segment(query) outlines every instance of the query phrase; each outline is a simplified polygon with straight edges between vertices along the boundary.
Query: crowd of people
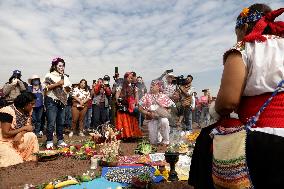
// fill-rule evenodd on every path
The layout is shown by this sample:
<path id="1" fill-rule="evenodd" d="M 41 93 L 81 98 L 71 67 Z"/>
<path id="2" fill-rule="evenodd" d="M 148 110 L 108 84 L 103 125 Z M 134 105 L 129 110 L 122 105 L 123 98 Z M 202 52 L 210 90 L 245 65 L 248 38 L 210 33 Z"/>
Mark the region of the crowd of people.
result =
<path id="1" fill-rule="evenodd" d="M 32 154 L 38 150 L 37 137 L 46 133 L 46 148 L 53 148 L 53 138 L 56 134 L 58 147 L 67 145 L 64 141 L 64 128 L 69 130 L 68 137 L 72 137 L 76 133 L 83 137 L 88 131 L 99 130 L 99 126 L 109 121 L 121 132 L 119 137 L 124 140 L 141 138 L 144 119 L 148 119 L 149 140 L 152 145 L 169 145 L 171 128 L 176 127 L 188 132 L 192 131 L 194 122 L 202 129 L 195 146 L 192 158 L 188 183 L 196 188 L 280 188 L 282 184 L 284 166 L 283 162 L 284 154 L 282 148 L 284 144 L 283 134 L 284 118 L 283 104 L 284 62 L 284 22 L 273 20 L 284 12 L 284 7 L 274 11 L 266 4 L 255 4 L 243 10 L 237 18 L 235 30 L 238 44 L 224 54 L 224 68 L 220 88 L 216 99 L 212 97 L 209 89 L 202 90 L 203 95 L 199 98 L 192 84 L 193 78 L 190 74 L 186 77 L 172 75 L 173 70 L 166 70 L 160 77 L 152 80 L 149 91 L 145 85 L 141 76 L 137 76 L 135 72 L 128 72 L 120 79 L 117 67 L 114 76 L 114 84 L 110 87 L 110 77 L 106 75 L 96 81 L 89 87 L 86 80 L 82 79 L 78 84 L 71 84 L 69 76 L 65 74 L 65 61 L 61 58 L 53 58 L 50 70 L 42 81 L 38 75 L 33 75 L 27 83 L 21 80 L 21 71 L 15 70 L 7 83 L 3 86 L 0 114 L 0 143 L 3 147 L 0 151 L 0 167 L 33 159 Z"/>
<path id="2" fill-rule="evenodd" d="M 169 143 L 169 135 L 171 128 L 177 127 L 187 131 L 192 131 L 192 123 L 196 122 L 198 126 L 201 125 L 205 126 L 210 123 L 209 106 L 212 100 L 209 89 L 202 90 L 205 94 L 198 99 L 197 94 L 192 85 L 193 76 L 189 75 L 185 78 L 181 77 L 175 77 L 170 70 L 165 71 L 159 78 L 155 79 L 151 82 L 150 90 L 148 90 L 141 76 L 137 76 L 134 71 L 125 73 L 123 78 L 119 77 L 118 69 L 116 69 L 112 86 L 110 77 L 107 75 L 96 80 L 89 86 L 86 80 L 82 79 L 77 83 L 70 83 L 69 76 L 65 74 L 65 61 L 61 58 L 56 58 L 52 60 L 50 70 L 42 79 L 37 75 L 32 75 L 27 82 L 21 80 L 22 75 L 20 70 L 14 70 L 9 80 L 1 90 L 1 107 L 13 106 L 14 100 L 20 95 L 26 92 L 30 92 L 35 95 L 35 102 L 32 113 L 32 119 L 33 131 L 37 137 L 42 137 L 45 133 L 46 137 L 46 147 L 49 149 L 54 147 L 53 137 L 57 136 L 57 147 L 68 146 L 64 141 L 64 135 L 65 131 L 71 139 L 75 133 L 82 137 L 89 133 L 100 129 L 100 125 L 109 122 L 121 131 L 120 137 L 124 140 L 133 139 L 142 137 L 142 129 L 145 118 L 149 120 L 148 125 L 150 133 L 150 140 L 154 145 L 159 143 L 157 134 L 161 133 L 165 141 L 162 142 L 167 146 Z M 157 107 L 163 108 L 169 115 L 161 115 L 155 114 Z M 155 128 L 156 132 L 150 132 Z"/>

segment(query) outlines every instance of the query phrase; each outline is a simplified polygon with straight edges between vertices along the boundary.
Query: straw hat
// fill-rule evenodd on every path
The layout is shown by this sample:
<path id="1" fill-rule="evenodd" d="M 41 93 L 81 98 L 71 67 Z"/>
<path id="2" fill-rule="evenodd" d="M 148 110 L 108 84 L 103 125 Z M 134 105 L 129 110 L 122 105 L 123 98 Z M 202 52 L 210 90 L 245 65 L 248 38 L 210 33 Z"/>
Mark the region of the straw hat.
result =
<path id="1" fill-rule="evenodd" d="M 40 77 L 37 75 L 32 75 L 28 80 L 28 82 L 31 86 L 31 81 L 34 79 L 39 79 L 40 81 Z"/>

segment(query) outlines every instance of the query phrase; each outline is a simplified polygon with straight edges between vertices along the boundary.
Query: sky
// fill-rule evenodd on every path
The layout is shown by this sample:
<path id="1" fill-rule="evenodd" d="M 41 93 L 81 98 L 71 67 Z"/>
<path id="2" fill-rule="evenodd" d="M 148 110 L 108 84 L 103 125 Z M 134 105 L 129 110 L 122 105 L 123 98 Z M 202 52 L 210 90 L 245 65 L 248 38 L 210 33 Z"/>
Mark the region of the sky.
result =
<path id="1" fill-rule="evenodd" d="M 122 77 L 126 71 L 136 71 L 137 75 L 142 76 L 148 87 L 151 80 L 156 78 L 168 69 L 173 69 L 175 75 L 186 75 L 190 74 L 194 77 L 193 85 L 200 96 L 203 88 L 210 88 L 214 96 L 218 93 L 223 68 L 222 61 L 222 54 L 234 45 L 236 41 L 234 30 L 236 18 L 243 8 L 247 7 L 256 1 L 230 0 L 145 0 L 141 1 L 133 0 L 27 0 L 0 0 L 0 86 L 7 82 L 13 70 L 18 69 L 22 71 L 22 79 L 26 81 L 31 75 L 36 74 L 43 78 L 48 72 L 53 58 L 62 57 L 66 63 L 65 73 L 69 74 L 72 83 L 78 83 L 83 77 L 90 83 L 93 79 L 97 79 L 107 74 L 113 77 L 115 65 L 119 68 L 119 72 Z M 269 1 L 257 1 L 259 3 L 267 3 L 273 10 L 284 6 L 284 0 L 271 0 Z M 284 16 L 280 17 L 284 21 Z"/>

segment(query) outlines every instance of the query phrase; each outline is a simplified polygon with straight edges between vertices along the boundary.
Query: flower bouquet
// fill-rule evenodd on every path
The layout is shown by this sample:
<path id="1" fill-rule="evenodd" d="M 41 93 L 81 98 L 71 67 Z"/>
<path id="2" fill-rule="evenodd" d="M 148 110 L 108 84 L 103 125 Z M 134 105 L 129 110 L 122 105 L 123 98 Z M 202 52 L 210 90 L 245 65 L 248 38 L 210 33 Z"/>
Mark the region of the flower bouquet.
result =
<path id="1" fill-rule="evenodd" d="M 100 165 L 103 166 L 108 166 L 110 167 L 117 166 L 118 162 L 118 158 L 119 152 L 120 141 L 113 141 L 109 143 L 106 143 L 100 144 L 100 147 L 99 154 L 103 155 L 102 156 L 102 160 L 101 158 Z"/>

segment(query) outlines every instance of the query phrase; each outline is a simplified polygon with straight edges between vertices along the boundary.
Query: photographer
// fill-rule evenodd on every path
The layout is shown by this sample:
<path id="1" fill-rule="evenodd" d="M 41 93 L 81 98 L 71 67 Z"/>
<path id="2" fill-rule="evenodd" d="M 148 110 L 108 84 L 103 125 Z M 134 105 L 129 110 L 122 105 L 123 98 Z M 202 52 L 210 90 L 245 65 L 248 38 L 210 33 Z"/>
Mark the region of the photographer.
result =
<path id="1" fill-rule="evenodd" d="M 97 129 L 97 127 L 101 124 L 102 124 L 109 120 L 108 119 L 109 98 L 111 95 L 111 89 L 110 89 L 108 81 L 101 78 L 99 78 L 97 82 L 97 84 L 93 85 L 93 86 L 91 93 L 92 97 L 93 95 L 92 110 L 92 124 L 91 124 L 93 129 Z"/>
<path id="2" fill-rule="evenodd" d="M 210 93 L 210 90 L 208 89 L 204 89 L 201 91 L 205 94 L 204 95 L 200 97 L 201 113 L 200 119 L 202 127 L 207 127 L 209 125 L 210 121 L 209 106 L 212 100 Z"/>
<path id="3" fill-rule="evenodd" d="M 192 111 L 194 110 L 195 104 L 195 99 L 193 95 L 193 89 L 191 82 L 192 84 L 193 77 L 190 75 L 188 75 L 186 79 L 181 79 L 184 77 L 178 77 L 177 81 L 178 89 L 180 96 L 181 100 L 182 112 L 185 125 L 185 130 L 188 131 L 192 131 Z M 177 124 L 177 125 L 181 125 L 182 118 L 181 120 L 180 118 Z"/>
<path id="4" fill-rule="evenodd" d="M 5 96 L 6 102 L 7 100 L 7 105 L 8 105 L 12 104 L 15 98 L 19 95 L 26 90 L 26 88 L 27 84 L 21 80 L 21 71 L 17 70 L 14 70 L 12 75 L 9 80 L 9 82 L 4 85 L 3 88 L 3 92 Z"/>
<path id="5" fill-rule="evenodd" d="M 112 119 L 112 114 L 113 114 L 111 106 L 112 102 L 112 90 L 110 86 L 110 77 L 107 75 L 106 74 L 103 78 L 103 82 L 105 87 L 107 87 L 110 91 L 110 95 L 107 95 L 108 102 L 107 115 L 107 121 L 109 121 L 113 122 Z"/>

